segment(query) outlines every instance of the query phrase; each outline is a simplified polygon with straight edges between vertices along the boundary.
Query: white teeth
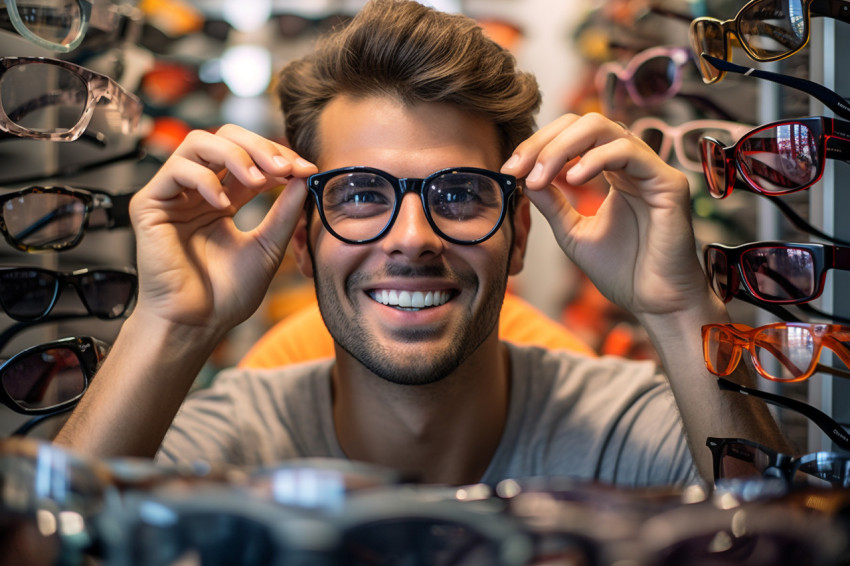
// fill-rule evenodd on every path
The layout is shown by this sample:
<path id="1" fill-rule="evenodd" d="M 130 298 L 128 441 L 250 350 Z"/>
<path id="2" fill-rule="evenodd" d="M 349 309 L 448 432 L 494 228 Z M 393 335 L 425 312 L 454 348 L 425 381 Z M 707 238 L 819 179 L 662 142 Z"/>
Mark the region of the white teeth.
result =
<path id="1" fill-rule="evenodd" d="M 417 309 L 445 304 L 450 299 L 450 292 L 437 290 L 424 292 L 418 291 L 394 290 L 384 290 L 372 291 L 370 294 L 374 300 L 388 306 L 397 306 L 401 308 L 410 308 Z"/>

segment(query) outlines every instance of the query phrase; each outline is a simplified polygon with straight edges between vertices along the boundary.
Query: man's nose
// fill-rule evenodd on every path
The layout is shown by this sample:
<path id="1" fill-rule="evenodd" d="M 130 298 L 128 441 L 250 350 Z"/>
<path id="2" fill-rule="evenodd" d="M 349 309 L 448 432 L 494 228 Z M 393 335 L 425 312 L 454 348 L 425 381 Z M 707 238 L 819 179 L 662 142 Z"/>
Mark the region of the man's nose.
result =
<path id="1" fill-rule="evenodd" d="M 439 253 L 445 243 L 433 229 L 426 216 L 420 195 L 411 192 L 406 194 L 402 198 L 397 216 L 393 224 L 381 242 L 387 253 L 402 253 L 412 258 L 417 257 L 430 253 Z"/>

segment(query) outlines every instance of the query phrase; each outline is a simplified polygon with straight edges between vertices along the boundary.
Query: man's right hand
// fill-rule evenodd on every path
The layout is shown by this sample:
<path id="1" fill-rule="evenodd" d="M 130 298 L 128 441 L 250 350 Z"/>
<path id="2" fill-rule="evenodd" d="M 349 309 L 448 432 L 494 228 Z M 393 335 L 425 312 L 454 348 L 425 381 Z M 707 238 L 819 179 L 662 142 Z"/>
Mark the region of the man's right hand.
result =
<path id="1" fill-rule="evenodd" d="M 136 237 L 140 286 L 137 309 L 173 324 L 211 328 L 214 333 L 225 332 L 251 315 L 259 305 L 281 261 L 307 194 L 305 177 L 317 171 L 316 167 L 285 147 L 238 126 L 225 125 L 214 134 L 203 131 L 191 132 L 153 178 L 131 201 L 130 213 Z M 234 222 L 233 215 L 257 194 L 285 184 L 286 188 L 257 227 L 249 231 L 241 231 Z"/>

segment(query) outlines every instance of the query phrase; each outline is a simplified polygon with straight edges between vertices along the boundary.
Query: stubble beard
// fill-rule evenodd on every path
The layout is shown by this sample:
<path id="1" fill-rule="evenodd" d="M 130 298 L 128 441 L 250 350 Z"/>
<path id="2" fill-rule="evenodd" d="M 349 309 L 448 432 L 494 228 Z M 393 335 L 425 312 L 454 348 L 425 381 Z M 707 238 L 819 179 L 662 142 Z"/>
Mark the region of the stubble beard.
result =
<path id="1" fill-rule="evenodd" d="M 464 316 L 446 347 L 436 353 L 429 349 L 427 355 L 417 353 L 416 343 L 434 338 L 432 331 L 411 329 L 395 337 L 409 346 L 395 349 L 390 345 L 381 343 L 373 333 L 363 326 L 361 317 L 350 317 L 343 314 L 356 309 L 351 290 L 357 276 L 350 276 L 346 281 L 344 297 L 340 297 L 331 283 L 332 279 L 324 277 L 315 260 L 315 256 L 311 253 L 316 293 L 321 314 L 332 337 L 345 351 L 370 371 L 384 380 L 401 385 L 425 385 L 440 381 L 457 369 L 484 341 L 496 327 L 507 283 L 507 269 L 510 259 L 505 264 L 504 277 L 496 279 L 485 289 L 480 289 L 480 281 L 473 274 L 462 279 L 469 284 L 464 285 L 465 290 L 481 293 L 484 301 L 477 316 L 470 308 L 465 311 Z M 405 266 L 392 268 L 394 276 L 435 276 L 435 269 L 444 274 L 443 268 L 414 268 Z M 349 308 L 343 308 L 343 300 Z"/>

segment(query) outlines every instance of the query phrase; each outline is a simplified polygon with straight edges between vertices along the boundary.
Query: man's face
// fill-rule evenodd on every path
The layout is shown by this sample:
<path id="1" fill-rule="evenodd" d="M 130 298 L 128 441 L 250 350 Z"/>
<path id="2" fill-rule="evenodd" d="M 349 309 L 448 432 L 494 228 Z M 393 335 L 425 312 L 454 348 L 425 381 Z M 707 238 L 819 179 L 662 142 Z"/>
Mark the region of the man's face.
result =
<path id="1" fill-rule="evenodd" d="M 374 373 L 394 383 L 425 384 L 444 378 L 462 363 L 488 338 L 495 342 L 495 332 L 508 274 L 520 270 L 523 249 L 511 253 L 514 240 L 509 221 L 492 237 L 477 245 L 455 245 L 440 238 L 428 223 L 418 194 L 405 194 L 395 223 L 381 239 L 368 244 L 351 245 L 340 241 L 326 231 L 314 211 L 308 237 L 313 256 L 308 271 L 313 270 L 321 313 L 334 340 L 349 354 Z M 317 164 L 320 171 L 350 166 L 367 166 L 380 169 L 394 176 L 422 178 L 443 168 L 467 166 L 498 170 L 501 164 L 495 127 L 490 123 L 445 105 L 427 104 L 405 107 L 389 97 L 339 98 L 332 101 L 323 112 L 319 125 L 320 157 Z M 403 306 L 408 296 L 413 305 L 427 304 L 431 306 Z"/>

